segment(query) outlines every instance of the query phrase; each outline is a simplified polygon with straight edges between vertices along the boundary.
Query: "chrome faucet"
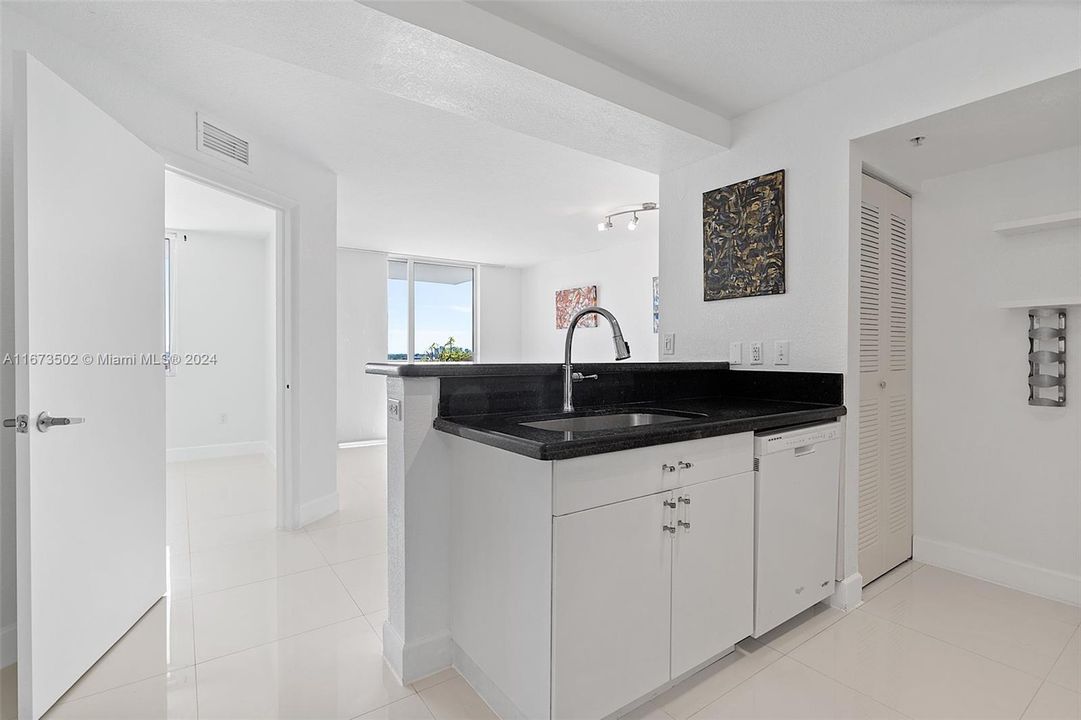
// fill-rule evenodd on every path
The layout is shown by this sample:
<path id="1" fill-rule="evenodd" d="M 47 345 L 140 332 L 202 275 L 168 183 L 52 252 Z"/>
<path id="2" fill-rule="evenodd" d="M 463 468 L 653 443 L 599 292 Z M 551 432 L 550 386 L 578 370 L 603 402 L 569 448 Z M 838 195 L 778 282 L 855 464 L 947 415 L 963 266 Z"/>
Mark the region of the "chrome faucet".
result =
<path id="1" fill-rule="evenodd" d="M 563 412 L 570 412 L 574 410 L 572 399 L 572 391 L 573 383 L 587 378 L 580 373 L 574 373 L 571 360 L 573 336 L 578 322 L 583 316 L 590 314 L 597 314 L 602 316 L 610 323 L 613 333 L 613 340 L 615 347 L 615 357 L 616 361 L 628 359 L 631 355 L 629 344 L 624 340 L 619 323 L 611 312 L 599 306 L 591 306 L 579 310 L 570 320 L 566 337 L 565 348 L 563 403 Z M 589 379 L 596 379 L 596 375 L 592 375 Z"/>

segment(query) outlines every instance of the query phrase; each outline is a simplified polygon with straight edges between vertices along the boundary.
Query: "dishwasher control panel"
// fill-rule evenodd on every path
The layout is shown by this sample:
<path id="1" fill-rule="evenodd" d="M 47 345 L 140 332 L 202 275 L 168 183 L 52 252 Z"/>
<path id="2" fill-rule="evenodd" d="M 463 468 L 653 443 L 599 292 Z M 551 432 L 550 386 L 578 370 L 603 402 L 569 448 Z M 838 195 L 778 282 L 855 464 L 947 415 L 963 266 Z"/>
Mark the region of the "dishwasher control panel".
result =
<path id="1" fill-rule="evenodd" d="M 755 454 L 759 456 L 771 453 L 815 444 L 841 438 L 840 422 L 832 422 L 824 425 L 803 427 L 798 429 L 792 428 L 777 432 L 766 431 L 755 436 Z"/>

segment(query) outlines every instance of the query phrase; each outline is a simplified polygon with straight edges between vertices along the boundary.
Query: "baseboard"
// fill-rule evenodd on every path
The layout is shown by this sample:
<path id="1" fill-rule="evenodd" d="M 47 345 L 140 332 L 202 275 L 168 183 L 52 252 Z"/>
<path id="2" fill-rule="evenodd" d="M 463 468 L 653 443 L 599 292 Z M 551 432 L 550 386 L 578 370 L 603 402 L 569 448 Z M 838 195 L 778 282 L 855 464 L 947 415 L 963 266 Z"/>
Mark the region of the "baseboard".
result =
<path id="1" fill-rule="evenodd" d="M 263 440 L 176 448 L 166 449 L 166 462 L 179 462 L 240 456 L 247 455 L 259 455 L 270 456 L 271 451 L 267 442 Z"/>
<path id="2" fill-rule="evenodd" d="M 526 717 L 518 707 L 510 700 L 473 660 L 473 659 L 451 640 L 453 666 L 472 688 L 477 695 L 481 697 L 500 720 L 518 720 Z"/>
<path id="3" fill-rule="evenodd" d="M 390 622 L 388 621 L 383 623 L 382 636 L 383 655 L 386 663 L 399 682 L 404 686 L 403 672 L 404 641 Z"/>
<path id="4" fill-rule="evenodd" d="M 8 625 L 0 628 L 0 667 L 5 667 L 16 662 L 17 658 L 17 637 L 16 624 L 12 623 Z"/>
<path id="5" fill-rule="evenodd" d="M 913 558 L 918 561 L 1054 600 L 1074 605 L 1081 605 L 1081 577 L 1028 564 L 999 555 L 950 543 L 915 537 L 913 541 Z"/>
<path id="6" fill-rule="evenodd" d="M 380 446 L 387 444 L 387 440 L 385 438 L 381 439 L 361 440 L 357 441 L 343 442 L 338 443 L 338 449 L 347 449 Z"/>
<path id="7" fill-rule="evenodd" d="M 423 639 L 407 645 L 390 622 L 385 622 L 383 629 L 383 651 L 384 657 L 391 669 L 403 684 L 413 683 L 452 666 L 453 655 L 451 639 L 449 633 Z"/>
<path id="8" fill-rule="evenodd" d="M 339 497 L 337 491 L 335 491 L 300 504 L 297 515 L 298 519 L 298 527 L 302 528 L 310 523 L 323 518 L 335 512 L 339 509 Z"/>
<path id="9" fill-rule="evenodd" d="M 844 611 L 850 611 L 862 603 L 862 595 L 863 579 L 861 573 L 854 573 L 842 580 L 836 582 L 833 595 L 828 599 L 829 605 Z"/>

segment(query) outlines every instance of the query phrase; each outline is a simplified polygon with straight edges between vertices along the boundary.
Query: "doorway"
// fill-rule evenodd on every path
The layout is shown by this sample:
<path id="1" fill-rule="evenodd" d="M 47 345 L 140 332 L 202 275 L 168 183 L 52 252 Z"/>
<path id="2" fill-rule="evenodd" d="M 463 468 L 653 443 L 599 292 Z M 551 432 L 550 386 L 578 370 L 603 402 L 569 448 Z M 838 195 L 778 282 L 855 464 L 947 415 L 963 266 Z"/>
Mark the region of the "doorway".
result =
<path id="1" fill-rule="evenodd" d="M 280 435 L 279 368 L 279 210 L 175 171 L 165 172 L 165 234 L 163 248 L 163 341 L 165 352 L 167 497 L 166 501 L 168 576 L 170 589 L 209 590 L 220 580 L 200 567 L 200 552 L 228 537 L 239 541 L 275 530 L 283 513 L 278 448 Z"/>

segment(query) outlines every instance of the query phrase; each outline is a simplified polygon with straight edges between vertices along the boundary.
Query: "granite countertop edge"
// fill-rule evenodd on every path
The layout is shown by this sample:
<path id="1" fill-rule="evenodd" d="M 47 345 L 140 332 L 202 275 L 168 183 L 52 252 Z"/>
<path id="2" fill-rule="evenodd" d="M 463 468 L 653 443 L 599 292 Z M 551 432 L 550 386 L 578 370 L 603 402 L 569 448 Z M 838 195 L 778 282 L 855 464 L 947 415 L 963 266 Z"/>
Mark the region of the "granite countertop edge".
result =
<path id="1" fill-rule="evenodd" d="M 525 363 L 521 364 L 501 363 L 368 363 L 364 366 L 366 374 L 396 377 L 491 377 L 559 375 L 562 371 L 562 363 Z M 729 370 L 731 365 L 727 362 L 612 362 L 608 363 L 575 363 L 575 369 L 592 372 L 666 372 L 702 370 Z"/>
<path id="2" fill-rule="evenodd" d="M 677 423 L 663 424 L 592 437 L 569 439 L 540 440 L 511 435 L 471 423 L 469 417 L 455 418 L 437 417 L 432 424 L 436 430 L 542 461 L 553 461 L 738 433 L 772 429 L 840 418 L 848 412 L 843 405 L 814 405 L 808 404 L 807 408 L 794 411 L 771 413 L 735 419 L 697 418 Z"/>

